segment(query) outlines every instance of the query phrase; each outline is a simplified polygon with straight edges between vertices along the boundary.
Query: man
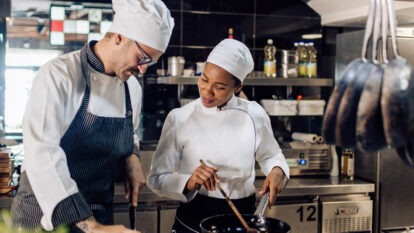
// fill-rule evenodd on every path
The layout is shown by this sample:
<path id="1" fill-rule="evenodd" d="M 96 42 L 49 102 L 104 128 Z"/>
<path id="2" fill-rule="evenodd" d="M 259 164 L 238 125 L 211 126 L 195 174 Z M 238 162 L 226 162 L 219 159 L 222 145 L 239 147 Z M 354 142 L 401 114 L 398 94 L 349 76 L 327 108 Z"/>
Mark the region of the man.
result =
<path id="1" fill-rule="evenodd" d="M 138 155 L 139 141 L 134 132 L 138 126 L 141 102 L 141 88 L 137 80 L 130 77 L 139 73 L 144 73 L 149 65 L 154 64 L 165 51 L 175 24 L 168 9 L 161 0 L 112 0 L 115 13 L 113 24 L 104 38 L 98 42 L 92 41 L 80 50 L 66 54 L 49 62 L 40 69 L 34 81 L 23 123 L 23 129 L 25 156 L 19 190 L 12 205 L 13 222 L 17 226 L 33 229 L 40 227 L 49 231 L 62 224 L 68 224 L 71 232 L 136 232 L 121 226 L 105 226 L 113 223 L 112 203 L 114 192 L 114 183 L 117 178 L 124 178 L 127 199 L 131 199 L 133 206 L 137 206 L 139 189 L 146 184 Z"/>

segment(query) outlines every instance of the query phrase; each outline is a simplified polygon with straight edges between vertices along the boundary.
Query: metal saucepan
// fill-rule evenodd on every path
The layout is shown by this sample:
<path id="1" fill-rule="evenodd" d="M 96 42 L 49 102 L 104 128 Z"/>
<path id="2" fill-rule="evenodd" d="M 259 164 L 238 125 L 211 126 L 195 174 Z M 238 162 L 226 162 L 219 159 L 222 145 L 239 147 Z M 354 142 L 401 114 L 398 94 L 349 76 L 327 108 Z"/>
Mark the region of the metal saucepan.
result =
<path id="1" fill-rule="evenodd" d="M 322 135 L 325 139 L 328 144 L 335 144 L 336 142 L 335 134 L 336 122 L 338 114 L 338 109 L 343 95 L 345 91 L 348 86 L 355 78 L 358 73 L 361 66 L 367 62 L 366 56 L 366 52 L 369 39 L 371 35 L 372 31 L 374 16 L 374 10 L 375 0 L 371 0 L 371 6 L 366 25 L 363 43 L 362 48 L 362 53 L 361 58 L 356 59 L 349 64 L 346 69 L 340 80 L 333 91 L 328 102 L 323 121 L 322 128 Z"/>
<path id="2" fill-rule="evenodd" d="M 372 60 L 361 65 L 354 79 L 349 84 L 346 89 L 340 102 L 337 115 L 335 132 L 336 140 L 336 145 L 347 148 L 355 148 L 357 143 L 356 140 L 356 125 L 358 104 L 365 84 L 372 72 L 377 67 L 374 63 L 377 49 L 377 44 L 380 33 L 381 13 L 381 9 L 380 0 L 376 0 L 375 5 L 371 5 L 375 13 L 372 37 L 372 46 L 373 56 Z"/>
<path id="3" fill-rule="evenodd" d="M 390 61 L 385 70 L 384 74 L 381 97 L 381 108 L 386 141 L 391 146 L 397 148 L 405 146 L 409 137 L 409 132 L 411 127 L 414 114 L 413 109 L 414 87 L 413 83 L 414 81 L 411 77 L 412 73 L 410 64 L 403 58 L 399 55 L 397 45 L 395 23 L 396 19 L 394 11 L 392 0 L 387 0 L 388 14 L 391 38 L 391 42 L 394 58 Z"/>
<path id="4" fill-rule="evenodd" d="M 376 68 L 372 71 L 370 76 L 366 81 L 363 90 L 361 94 L 360 101 L 358 105 L 356 127 L 357 147 L 365 151 L 370 152 L 379 150 L 386 146 L 384 131 L 382 120 L 381 107 L 380 103 L 383 74 L 388 62 L 387 55 L 387 32 L 388 24 L 387 9 L 385 4 L 385 0 L 381 0 L 380 3 L 382 13 L 381 14 L 382 18 L 381 22 L 382 30 L 382 57 L 383 55 L 382 64 L 376 65 Z M 378 64 L 376 45 L 374 45 L 372 51 L 373 63 Z M 375 39 L 373 43 L 378 43 Z"/>
<path id="5" fill-rule="evenodd" d="M 250 227 L 255 229 L 262 233 L 289 233 L 291 228 L 289 224 L 280 220 L 263 216 L 263 213 L 268 203 L 268 193 L 266 193 L 261 199 L 259 204 L 254 214 L 252 215 L 242 215 Z M 235 233 L 246 232 L 245 228 L 242 225 L 236 215 L 215 215 L 207 218 L 200 222 L 200 227 L 203 233 Z"/>

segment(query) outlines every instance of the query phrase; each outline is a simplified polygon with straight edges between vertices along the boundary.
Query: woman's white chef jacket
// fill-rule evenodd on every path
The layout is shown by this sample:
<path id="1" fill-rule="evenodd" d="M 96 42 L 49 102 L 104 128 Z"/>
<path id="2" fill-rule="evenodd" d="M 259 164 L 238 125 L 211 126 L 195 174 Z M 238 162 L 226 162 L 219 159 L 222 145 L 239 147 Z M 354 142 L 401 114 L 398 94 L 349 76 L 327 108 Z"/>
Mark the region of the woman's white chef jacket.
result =
<path id="1" fill-rule="evenodd" d="M 269 117 L 262 107 L 255 102 L 249 101 L 233 96 L 224 107 L 220 109 L 216 107 L 207 108 L 202 105 L 200 98 L 180 108 L 172 110 L 166 118 L 159 143 L 152 161 L 151 170 L 146 184 L 157 194 L 185 202 L 191 201 L 197 192 L 191 192 L 187 195 L 182 194 L 186 184 L 193 172 L 200 164 L 200 159 L 204 160 L 208 166 L 219 167 L 217 174 L 223 188 L 230 198 L 235 199 L 243 198 L 252 195 L 255 191 L 254 183 L 255 175 L 255 158 L 258 162 L 265 176 L 276 166 L 280 167 L 289 178 L 289 169 L 281 150 L 273 134 Z M 204 195 L 217 198 L 223 198 L 221 193 L 217 191 L 208 191 L 202 187 L 198 192 Z"/>
<path id="2" fill-rule="evenodd" d="M 25 157 L 22 167 L 22 172 L 26 171 L 33 191 L 43 213 L 41 224 L 46 229 L 50 229 L 53 210 L 59 202 L 73 194 L 78 192 L 77 185 L 70 175 L 65 154 L 60 146 L 60 140 L 70 125 L 81 104 L 85 89 L 86 82 L 82 75 L 80 59 L 80 50 L 64 55 L 51 61 L 40 68 L 34 80 L 30 98 L 26 108 L 25 116 L 23 120 L 23 134 Z M 123 82 L 116 77 L 103 74 L 95 70 L 89 64 L 91 91 L 88 110 L 92 114 L 105 117 L 125 117 L 125 91 Z M 133 112 L 134 129 L 138 129 L 141 104 L 141 87 L 137 80 L 132 75 L 127 82 L 129 87 Z M 134 146 L 139 149 L 139 140 L 134 134 Z"/>

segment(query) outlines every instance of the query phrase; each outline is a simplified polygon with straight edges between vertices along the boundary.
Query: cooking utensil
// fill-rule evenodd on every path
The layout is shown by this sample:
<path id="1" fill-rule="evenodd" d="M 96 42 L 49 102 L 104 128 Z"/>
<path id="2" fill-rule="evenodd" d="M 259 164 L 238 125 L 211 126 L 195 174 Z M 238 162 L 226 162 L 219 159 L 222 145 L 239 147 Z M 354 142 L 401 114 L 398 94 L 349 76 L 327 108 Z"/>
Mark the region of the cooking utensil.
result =
<path id="1" fill-rule="evenodd" d="M 399 156 L 402 161 L 403 159 L 404 164 L 405 164 L 410 167 L 414 168 L 414 150 L 412 144 L 410 143 L 409 142 L 406 146 L 402 147 L 396 149 L 396 151 Z"/>
<path id="2" fill-rule="evenodd" d="M 173 57 L 168 57 L 168 64 L 167 75 L 176 76 L 181 76 L 183 73 L 185 61 L 184 57 L 180 56 L 171 56 Z"/>
<path id="3" fill-rule="evenodd" d="M 245 220 L 243 218 L 238 210 L 231 200 L 229 198 L 225 192 L 222 188 L 219 182 L 216 182 L 216 185 L 220 191 L 231 208 L 236 215 L 240 222 L 241 222 L 243 226 L 246 230 L 246 232 L 250 233 L 254 233 L 258 232 L 258 231 L 254 229 L 249 227 Z M 202 161 L 204 160 L 200 160 L 200 162 L 203 166 L 204 165 L 206 164 Z"/>
<path id="4" fill-rule="evenodd" d="M 336 86 L 329 99 L 323 121 L 322 128 L 322 135 L 325 139 L 328 144 L 335 144 L 336 142 L 335 133 L 337 116 L 342 97 L 346 89 L 359 72 L 360 67 L 367 62 L 366 56 L 366 52 L 369 38 L 371 36 L 374 17 L 374 10 L 375 0 L 371 0 L 371 6 L 366 24 L 365 32 L 364 37 L 362 48 L 362 53 L 361 58 L 356 59 L 349 64 L 346 69 L 340 80 Z"/>
<path id="5" fill-rule="evenodd" d="M 382 81 L 384 73 L 384 69 L 386 68 L 388 62 L 387 55 L 387 30 L 388 26 L 387 13 L 387 9 L 385 6 L 385 0 L 381 0 L 378 4 L 381 8 L 382 45 L 383 57 L 383 64 L 376 66 L 371 73 L 369 78 L 367 79 L 363 88 L 358 106 L 356 126 L 356 134 L 357 144 L 360 149 L 369 152 L 376 151 L 386 146 L 383 124 L 382 123 L 381 106 L 380 102 Z M 378 64 L 376 45 L 373 45 L 372 55 L 374 64 Z M 376 44 L 378 40 L 374 39 L 374 43 Z"/>
<path id="6" fill-rule="evenodd" d="M 409 137 L 409 132 L 413 130 L 412 122 L 414 115 L 413 103 L 414 93 L 414 88 L 411 70 L 411 67 L 406 60 L 399 55 L 396 39 L 395 21 L 396 21 L 392 0 L 387 0 L 386 5 L 388 10 L 388 14 L 391 38 L 391 44 L 394 57 L 389 63 L 384 72 L 381 99 L 381 108 L 386 141 L 391 146 L 397 148 L 405 146 Z"/>
<path id="7" fill-rule="evenodd" d="M 132 230 L 136 230 L 136 220 L 135 216 L 136 212 L 136 208 L 132 205 L 132 193 L 129 195 L 131 196 L 130 200 L 129 209 L 129 213 L 130 227 Z"/>
<path id="8" fill-rule="evenodd" d="M 291 227 L 287 223 L 280 220 L 275 219 L 267 217 L 263 217 L 263 213 L 268 203 L 268 193 L 266 193 L 261 199 L 257 208 L 254 215 L 242 215 L 245 220 L 247 220 L 248 224 L 256 229 L 261 233 L 286 233 L 290 232 Z M 245 232 L 235 215 L 217 215 L 205 219 L 201 222 L 200 227 L 203 233 L 228 233 Z"/>
<path id="9" fill-rule="evenodd" d="M 350 82 L 345 91 L 342 98 L 339 106 L 337 115 L 335 132 L 336 140 L 336 144 L 342 147 L 348 148 L 352 148 L 356 147 L 356 121 L 358 104 L 360 100 L 361 94 L 364 87 L 365 83 L 370 76 L 372 71 L 377 67 L 373 62 L 369 61 L 361 65 L 354 79 Z M 379 0 L 375 0 L 374 5 L 371 5 L 371 8 L 374 8 L 374 26 L 372 36 L 372 49 L 375 53 L 378 39 L 380 24 L 380 7 Z"/>

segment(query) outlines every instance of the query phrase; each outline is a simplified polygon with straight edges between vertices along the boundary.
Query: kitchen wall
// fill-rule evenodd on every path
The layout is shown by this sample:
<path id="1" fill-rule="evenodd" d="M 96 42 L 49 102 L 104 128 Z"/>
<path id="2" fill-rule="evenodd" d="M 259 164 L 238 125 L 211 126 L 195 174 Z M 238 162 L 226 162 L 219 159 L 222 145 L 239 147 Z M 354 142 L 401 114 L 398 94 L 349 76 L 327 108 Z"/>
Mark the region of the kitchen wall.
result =
<path id="1" fill-rule="evenodd" d="M 242 41 L 250 48 L 255 59 L 256 65 L 255 70 L 262 70 L 263 56 L 263 48 L 268 38 L 272 38 L 277 48 L 285 49 L 289 49 L 293 48 L 293 41 L 301 40 L 301 35 L 307 33 L 321 33 L 320 17 L 301 0 L 289 1 L 255 0 L 229 0 L 225 1 L 217 0 L 166 0 L 164 1 L 171 11 L 176 23 L 170 43 L 165 55 L 161 58 L 166 65 L 166 58 L 175 55 L 181 55 L 185 56 L 187 66 L 193 66 L 195 61 L 204 61 L 213 47 L 223 39 L 228 37 L 228 29 L 233 27 L 234 33 L 234 38 Z"/>
<path id="2" fill-rule="evenodd" d="M 180 106 L 177 97 L 177 86 L 148 84 L 148 76 L 154 75 L 157 69 L 163 68 L 167 70 L 167 58 L 171 56 L 184 56 L 186 61 L 186 68 L 195 68 L 195 61 L 205 61 L 212 48 L 223 39 L 228 37 L 228 28 L 233 28 L 235 38 L 245 43 L 251 51 L 255 62 L 255 70 L 263 71 L 263 49 L 268 38 L 272 38 L 278 50 L 285 49 L 293 49 L 293 41 L 313 41 L 318 51 L 318 77 L 327 78 L 333 78 L 335 61 L 335 45 L 336 35 L 339 29 L 335 28 L 323 28 L 320 23 L 320 16 L 300 0 L 287 1 L 283 0 L 276 1 L 268 0 L 230 0 L 226 1 L 216 0 L 164 0 L 175 20 L 175 26 L 169 46 L 166 52 L 160 59 L 157 65 L 147 71 L 147 77 L 144 81 L 144 95 L 142 120 L 143 139 L 157 140 L 161 131 L 162 123 L 170 110 Z M 272 95 L 287 97 L 286 87 L 246 87 L 242 88 L 249 99 L 259 101 L 264 98 L 272 98 Z M 320 133 L 321 118 L 291 118 L 297 130 L 304 132 L 311 132 Z M 305 96 L 320 95 L 326 100 L 329 96 L 331 88 L 307 87 L 296 87 L 292 89 L 292 98 L 299 94 Z M 198 98 L 198 91 L 196 86 L 183 86 L 181 98 Z M 315 40 L 303 40 L 301 35 L 309 33 L 322 33 L 324 38 Z M 276 55 L 279 62 L 280 51 Z M 276 126 L 280 122 L 271 122 Z"/>

